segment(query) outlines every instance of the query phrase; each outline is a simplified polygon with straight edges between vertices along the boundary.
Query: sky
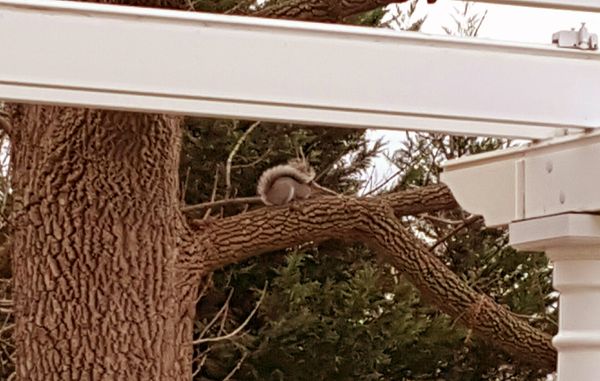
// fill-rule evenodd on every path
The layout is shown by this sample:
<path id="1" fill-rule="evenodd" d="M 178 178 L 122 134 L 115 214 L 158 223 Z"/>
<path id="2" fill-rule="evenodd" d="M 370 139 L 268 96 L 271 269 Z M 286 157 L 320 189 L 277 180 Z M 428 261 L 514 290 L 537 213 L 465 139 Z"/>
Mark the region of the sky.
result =
<path id="1" fill-rule="evenodd" d="M 600 33 L 600 13 L 591 13 L 502 5 L 479 3 L 474 3 L 472 10 L 478 13 L 488 12 L 485 20 L 480 30 L 479 37 L 489 39 L 520 42 L 550 44 L 553 33 L 562 30 L 567 30 L 573 28 L 579 28 L 582 22 L 586 22 L 588 29 L 594 33 Z M 463 1 L 438 0 L 436 4 L 428 5 L 424 0 L 420 0 L 417 11 L 423 14 L 428 13 L 428 18 L 422 30 L 426 33 L 437 34 L 444 34 L 441 25 L 451 26 L 453 22 L 451 16 L 455 7 L 461 8 L 465 5 Z"/>
<path id="2" fill-rule="evenodd" d="M 600 34 L 600 13 L 591 13 L 502 5 L 479 3 L 472 3 L 471 12 L 482 14 L 487 10 L 487 15 L 480 29 L 478 38 L 520 43 L 551 44 L 553 33 L 563 30 L 578 29 L 585 22 L 589 32 Z M 428 34 L 447 35 L 441 27 L 446 26 L 453 30 L 454 22 L 452 16 L 457 14 L 455 8 L 463 10 L 465 1 L 439 0 L 434 4 L 427 4 L 425 0 L 419 0 L 415 16 L 419 18 L 427 14 L 427 19 L 424 24 L 421 31 Z M 399 132 L 379 130 L 369 130 L 367 137 L 374 140 L 382 136 L 387 143 L 387 152 L 390 156 L 399 146 L 405 132 Z M 374 162 L 374 175 L 376 180 L 382 180 L 396 171 L 383 156 Z M 408 4 L 400 4 L 400 8 L 406 8 Z"/>

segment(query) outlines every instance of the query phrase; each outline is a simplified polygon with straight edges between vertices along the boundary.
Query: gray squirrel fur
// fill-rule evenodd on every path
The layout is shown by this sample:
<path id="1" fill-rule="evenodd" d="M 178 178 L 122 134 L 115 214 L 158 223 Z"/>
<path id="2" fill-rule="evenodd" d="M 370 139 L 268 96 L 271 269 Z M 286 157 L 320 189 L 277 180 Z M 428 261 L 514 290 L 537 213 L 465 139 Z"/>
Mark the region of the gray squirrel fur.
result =
<path id="1" fill-rule="evenodd" d="M 318 194 L 336 194 L 336 193 L 315 183 L 315 171 L 305 160 L 299 159 L 292 159 L 286 164 L 273 167 L 263 172 L 259 179 L 257 187 L 257 193 L 265 205 L 284 205 L 296 200 L 305 200 Z"/>

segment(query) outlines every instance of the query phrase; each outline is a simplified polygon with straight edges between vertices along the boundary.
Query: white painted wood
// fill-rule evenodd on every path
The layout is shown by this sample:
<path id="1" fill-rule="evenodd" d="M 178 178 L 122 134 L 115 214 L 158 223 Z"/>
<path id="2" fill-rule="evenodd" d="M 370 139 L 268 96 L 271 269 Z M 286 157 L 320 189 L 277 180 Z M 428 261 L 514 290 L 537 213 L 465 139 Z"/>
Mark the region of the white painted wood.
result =
<path id="1" fill-rule="evenodd" d="M 527 218 L 566 212 L 564 211 L 576 212 L 595 211 L 600 210 L 600 200 L 598 196 L 600 189 L 600 139 L 588 140 L 588 144 L 573 148 L 568 148 L 554 152 L 541 153 L 537 155 L 533 154 L 527 159 L 525 173 L 526 180 L 525 192 L 526 214 Z"/>
<path id="2" fill-rule="evenodd" d="M 462 208 L 472 213 L 483 215 L 486 225 L 491 226 L 503 225 L 518 218 L 517 211 L 518 198 L 516 190 L 520 184 L 517 180 L 517 174 L 514 161 L 509 160 L 501 160 L 501 161 L 458 168 L 446 166 L 442 175 L 442 180 L 452 191 L 455 198 Z"/>
<path id="3" fill-rule="evenodd" d="M 552 341 L 558 352 L 558 381 L 597 381 L 600 373 L 600 313 L 600 216 L 585 214 L 566 214 L 519 222 L 510 224 L 510 241 L 513 246 L 525 250 L 544 250 L 554 264 L 553 282 L 554 288 L 560 292 L 559 321 L 559 331 Z"/>
<path id="4" fill-rule="evenodd" d="M 600 133 L 595 132 L 559 138 L 547 142 L 454 160 L 445 163 L 441 180 L 450 187 L 459 204 L 472 213 L 483 215 L 487 225 L 492 226 L 505 225 L 513 221 L 571 212 L 600 212 L 600 198 L 597 193 L 600 188 Z"/>
<path id="5" fill-rule="evenodd" d="M 0 99 L 152 112 L 163 112 L 214 117 L 231 117 L 324 125 L 434 131 L 454 134 L 485 135 L 540 139 L 550 138 L 566 127 L 593 128 L 600 126 L 600 110 L 595 103 L 600 97 L 600 53 L 561 49 L 548 45 L 520 45 L 451 37 L 435 37 L 414 33 L 358 27 L 251 18 L 50 0 L 0 0 L 0 45 L 5 53 L 0 61 Z"/>
<path id="6" fill-rule="evenodd" d="M 477 2 L 488 3 L 511 5 L 545 8 L 594 12 L 600 12 L 600 2 L 597 0 L 476 0 Z M 472 0 L 464 0 L 468 2 Z"/>
<path id="7" fill-rule="evenodd" d="M 509 223 L 510 245 L 520 250 L 544 251 L 567 245 L 581 247 L 584 246 L 600 246 L 600 216 L 585 213 L 579 214 L 568 213 Z M 600 276 L 598 280 L 600 283 Z"/>
<path id="8" fill-rule="evenodd" d="M 558 353 L 558 381 L 597 381 L 600 373 L 600 321 L 598 317 L 600 313 L 600 246 L 586 247 L 569 246 L 559 249 L 547 251 L 547 255 L 551 258 L 554 264 L 553 281 L 554 288 L 560 292 L 559 321 L 559 332 L 553 339 L 553 344 L 556 348 Z M 576 254 L 580 254 L 584 257 L 580 260 Z M 564 260 L 563 257 L 568 255 L 569 259 Z"/>

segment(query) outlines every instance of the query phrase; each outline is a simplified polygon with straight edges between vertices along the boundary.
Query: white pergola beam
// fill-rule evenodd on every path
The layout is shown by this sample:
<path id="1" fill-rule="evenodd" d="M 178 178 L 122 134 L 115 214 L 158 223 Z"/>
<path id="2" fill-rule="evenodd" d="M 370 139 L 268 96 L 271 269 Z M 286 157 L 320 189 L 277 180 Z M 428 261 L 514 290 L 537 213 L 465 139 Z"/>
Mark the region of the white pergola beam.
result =
<path id="1" fill-rule="evenodd" d="M 487 3 L 523 6 L 567 10 L 593 12 L 600 12 L 600 2 L 597 0 L 476 0 L 476 2 Z M 473 0 L 464 0 L 468 2 Z"/>
<path id="2" fill-rule="evenodd" d="M 519 250 L 542 251 L 552 250 L 558 247 L 572 246 L 583 247 L 600 247 L 600 216 L 598 215 L 581 213 L 577 214 L 568 213 L 560 214 L 514 222 L 509 225 L 510 241 L 510 245 Z"/>
<path id="3" fill-rule="evenodd" d="M 472 213 L 483 215 L 487 225 L 493 226 L 504 225 L 517 221 L 573 212 L 600 212 L 600 199 L 597 194 L 600 187 L 600 172 L 598 168 L 600 161 L 600 131 L 587 134 L 558 138 L 548 142 L 472 156 L 450 161 L 444 164 L 442 181 L 448 185 L 461 206 Z"/>
<path id="4" fill-rule="evenodd" d="M 600 110 L 595 103 L 600 97 L 600 54 L 540 45 L 519 45 L 449 37 L 433 37 L 415 33 L 345 26 L 193 13 L 143 8 L 45 0 L 0 0 L 0 44 L 4 53 L 0 63 L 0 100 L 45 103 L 150 112 L 161 112 L 213 117 L 228 117 L 336 126 L 417 130 L 459 134 L 538 139 L 550 138 L 566 128 L 594 128 L 600 126 Z"/>

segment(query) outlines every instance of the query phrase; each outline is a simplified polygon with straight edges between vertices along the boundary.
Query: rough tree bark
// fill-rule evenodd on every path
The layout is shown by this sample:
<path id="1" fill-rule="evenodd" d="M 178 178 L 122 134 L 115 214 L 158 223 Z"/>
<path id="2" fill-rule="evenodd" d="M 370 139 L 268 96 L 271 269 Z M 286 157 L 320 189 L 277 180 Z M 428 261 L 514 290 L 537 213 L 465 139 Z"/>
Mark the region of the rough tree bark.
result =
<path id="1" fill-rule="evenodd" d="M 12 127 L 14 186 L 19 198 L 15 213 L 15 230 L 13 234 L 13 267 L 16 328 L 17 379 L 40 380 L 182 380 L 189 379 L 191 352 L 193 287 L 181 283 L 177 260 L 179 251 L 178 238 L 185 231 L 178 209 L 178 160 L 180 145 L 179 120 L 160 116 L 35 106 L 11 107 Z"/>
<path id="2" fill-rule="evenodd" d="M 13 183 L 16 196 L 12 244 L 16 330 L 17 380 L 187 380 L 191 379 L 192 323 L 195 296 L 202 276 L 229 263 L 308 240 L 316 241 L 353 235 L 372 246 L 407 274 L 429 300 L 479 333 L 517 355 L 552 369 L 555 355 L 548 338 L 489 299 L 466 286 L 401 226 L 396 216 L 457 206 L 444 186 L 373 199 L 330 198 L 285 208 L 268 208 L 213 222 L 207 226 L 187 224 L 179 210 L 177 172 L 180 144 L 180 119 L 168 116 L 44 106 L 10 105 Z M 291 0 L 285 4 L 260 12 L 260 16 L 295 17 L 317 21 L 330 21 L 392 2 L 367 0 Z M 118 0 L 102 2 L 186 8 L 187 0 Z"/>

